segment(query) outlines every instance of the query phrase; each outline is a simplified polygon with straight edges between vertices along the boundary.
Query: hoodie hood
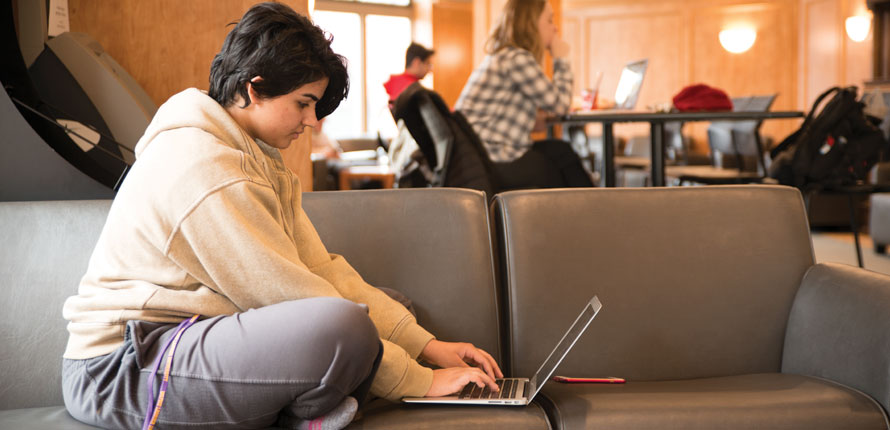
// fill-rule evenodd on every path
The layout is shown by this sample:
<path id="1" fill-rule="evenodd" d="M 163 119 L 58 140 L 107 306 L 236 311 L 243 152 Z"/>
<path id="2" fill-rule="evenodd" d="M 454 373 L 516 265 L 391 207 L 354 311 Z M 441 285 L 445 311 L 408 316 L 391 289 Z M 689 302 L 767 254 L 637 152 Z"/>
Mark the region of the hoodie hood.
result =
<path id="1" fill-rule="evenodd" d="M 183 127 L 198 128 L 216 137 L 223 142 L 238 149 L 246 150 L 251 139 L 221 105 L 204 92 L 195 88 L 189 88 L 171 97 L 159 108 L 151 122 L 135 147 L 135 154 L 138 158 L 159 133 Z"/>

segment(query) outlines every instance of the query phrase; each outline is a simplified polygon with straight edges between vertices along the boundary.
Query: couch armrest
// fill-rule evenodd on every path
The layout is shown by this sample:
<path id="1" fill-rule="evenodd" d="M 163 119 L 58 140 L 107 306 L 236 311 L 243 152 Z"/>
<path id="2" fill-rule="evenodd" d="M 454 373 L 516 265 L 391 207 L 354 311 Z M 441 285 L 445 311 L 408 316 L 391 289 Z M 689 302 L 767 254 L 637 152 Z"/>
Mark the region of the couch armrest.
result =
<path id="1" fill-rule="evenodd" d="M 784 346 L 782 372 L 820 377 L 840 383 L 868 394 L 880 403 L 886 411 L 890 410 L 890 276 L 884 275 L 850 266 L 829 263 L 815 265 L 805 274 L 791 309 Z"/>

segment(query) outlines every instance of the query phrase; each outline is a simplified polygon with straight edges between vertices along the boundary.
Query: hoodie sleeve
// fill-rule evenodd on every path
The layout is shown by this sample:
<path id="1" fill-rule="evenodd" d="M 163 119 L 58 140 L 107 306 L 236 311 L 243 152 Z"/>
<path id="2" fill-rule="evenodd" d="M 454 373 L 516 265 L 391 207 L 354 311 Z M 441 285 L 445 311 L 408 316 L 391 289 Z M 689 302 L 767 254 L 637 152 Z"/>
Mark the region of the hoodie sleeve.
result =
<path id="1" fill-rule="evenodd" d="M 284 227 L 286 214 L 282 209 L 276 191 L 269 185 L 243 179 L 221 184 L 218 188 L 210 190 L 184 214 L 168 240 L 164 253 L 198 281 L 228 298 L 241 310 L 257 308 L 284 301 L 323 296 L 341 297 L 368 305 L 371 317 L 384 344 L 383 360 L 371 388 L 375 395 L 394 400 L 407 395 L 424 395 L 432 382 L 432 371 L 421 366 L 414 360 L 433 336 L 421 328 L 406 309 L 379 290 L 370 286 L 339 256 L 327 257 L 326 261 L 318 262 L 316 255 L 327 254 L 314 229 L 301 211 L 297 216 L 300 220 L 293 228 L 298 230 L 290 236 Z M 307 266 L 306 256 L 311 261 L 314 267 Z"/>

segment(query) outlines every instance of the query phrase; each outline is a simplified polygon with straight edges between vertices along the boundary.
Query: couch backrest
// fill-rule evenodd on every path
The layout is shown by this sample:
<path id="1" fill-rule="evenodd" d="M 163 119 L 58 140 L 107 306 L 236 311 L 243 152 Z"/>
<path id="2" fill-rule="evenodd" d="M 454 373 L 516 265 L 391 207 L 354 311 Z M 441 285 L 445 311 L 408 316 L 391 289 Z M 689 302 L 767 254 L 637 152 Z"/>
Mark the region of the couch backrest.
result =
<path id="1" fill-rule="evenodd" d="M 784 336 L 791 304 L 805 270 L 815 263 L 802 199 L 797 189 L 769 185 L 632 189 L 580 189 L 515 191 L 498 195 L 492 212 L 501 243 L 508 325 L 505 340 L 513 374 L 526 376 L 534 372 L 589 298 L 596 293 L 603 303 L 602 311 L 556 373 L 574 376 L 618 376 L 638 380 L 677 379 L 776 371 L 780 369 Z"/>
<path id="2" fill-rule="evenodd" d="M 105 221 L 111 200 L 89 201 L 15 202 L 0 202 L 0 334 L 0 379 L 3 385 L 0 389 L 0 410 L 19 408 L 58 405 L 62 404 L 60 371 L 61 359 L 67 340 L 66 322 L 62 317 L 62 304 L 67 297 L 76 294 L 79 280 L 86 271 L 88 261 Z"/>
<path id="3" fill-rule="evenodd" d="M 391 288 L 401 292 L 412 300 L 417 311 L 419 323 L 441 340 L 471 342 L 499 358 L 498 323 L 494 259 L 485 193 L 473 190 L 452 188 L 317 192 L 304 194 L 303 206 L 330 252 L 342 254 L 370 285 Z"/>

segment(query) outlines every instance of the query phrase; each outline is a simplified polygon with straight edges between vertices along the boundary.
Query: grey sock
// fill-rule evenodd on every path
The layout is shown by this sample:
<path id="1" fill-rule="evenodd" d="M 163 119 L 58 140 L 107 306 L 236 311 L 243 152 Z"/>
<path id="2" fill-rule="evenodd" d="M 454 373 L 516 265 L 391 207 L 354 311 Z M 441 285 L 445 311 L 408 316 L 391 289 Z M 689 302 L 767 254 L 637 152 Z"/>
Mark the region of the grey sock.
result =
<path id="1" fill-rule="evenodd" d="M 358 408 L 358 404 L 355 398 L 347 396 L 334 408 L 324 415 L 311 420 L 303 420 L 293 417 L 282 418 L 279 422 L 280 425 L 299 430 L 341 430 L 350 424 L 355 416 Z"/>

